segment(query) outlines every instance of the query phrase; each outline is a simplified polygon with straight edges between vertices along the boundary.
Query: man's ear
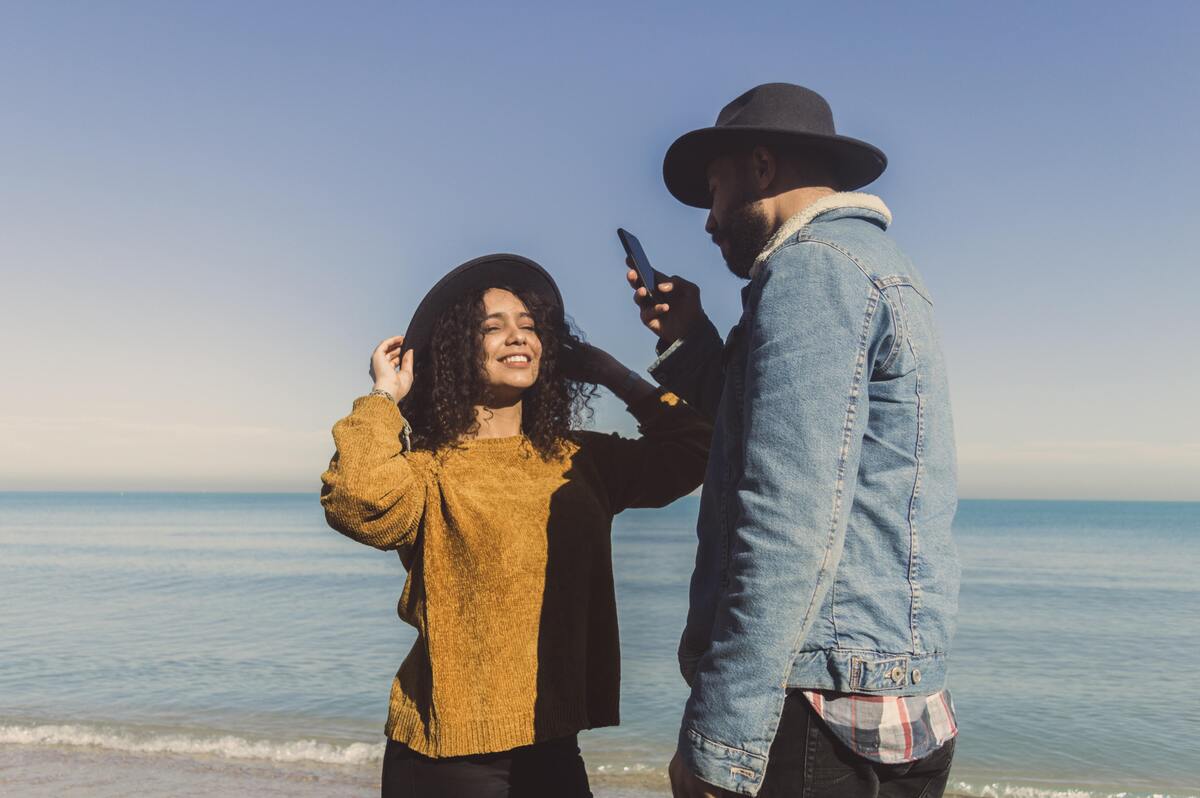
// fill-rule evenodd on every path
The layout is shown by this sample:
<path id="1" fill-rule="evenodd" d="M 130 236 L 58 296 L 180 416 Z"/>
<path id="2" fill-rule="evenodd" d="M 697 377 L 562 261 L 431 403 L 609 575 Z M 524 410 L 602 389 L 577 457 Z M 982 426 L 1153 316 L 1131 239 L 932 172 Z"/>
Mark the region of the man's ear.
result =
<path id="1" fill-rule="evenodd" d="M 778 172 L 778 160 L 772 151 L 763 146 L 756 146 L 751 154 L 751 164 L 756 184 L 760 194 L 766 194 L 766 190 L 774 181 Z"/>

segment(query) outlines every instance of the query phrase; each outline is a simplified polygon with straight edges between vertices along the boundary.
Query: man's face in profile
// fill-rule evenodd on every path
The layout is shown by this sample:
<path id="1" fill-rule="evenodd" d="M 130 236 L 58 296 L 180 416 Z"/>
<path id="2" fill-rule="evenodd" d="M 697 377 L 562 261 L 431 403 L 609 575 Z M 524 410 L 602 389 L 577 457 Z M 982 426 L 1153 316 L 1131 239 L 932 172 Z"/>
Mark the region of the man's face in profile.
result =
<path id="1" fill-rule="evenodd" d="M 705 228 L 719 248 L 728 268 L 736 276 L 747 280 L 756 258 L 766 245 L 772 234 L 769 218 L 762 206 L 762 198 L 754 179 L 751 155 L 722 155 L 708 165 L 707 174 L 711 208 Z"/>

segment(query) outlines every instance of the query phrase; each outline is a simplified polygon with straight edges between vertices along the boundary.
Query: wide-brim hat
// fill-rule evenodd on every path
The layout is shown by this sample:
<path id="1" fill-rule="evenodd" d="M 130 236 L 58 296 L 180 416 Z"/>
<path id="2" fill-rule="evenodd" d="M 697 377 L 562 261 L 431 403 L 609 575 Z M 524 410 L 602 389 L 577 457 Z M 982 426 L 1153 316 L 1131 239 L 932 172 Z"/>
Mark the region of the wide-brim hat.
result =
<path id="1" fill-rule="evenodd" d="M 664 159 L 663 174 L 667 189 L 681 202 L 697 208 L 711 208 L 706 171 L 713 159 L 746 145 L 762 143 L 801 153 L 823 157 L 831 167 L 841 190 L 854 190 L 874 181 L 886 169 L 887 157 L 881 150 L 861 140 L 837 134 L 829 104 L 817 93 L 801 86 L 783 83 L 770 83 L 754 87 L 721 109 L 714 126 L 691 131 L 678 138 L 669 148 Z"/>
<path id="2" fill-rule="evenodd" d="M 408 326 L 402 347 L 405 351 L 412 349 L 420 353 L 429 345 L 434 325 L 446 310 L 465 295 L 497 286 L 521 293 L 530 292 L 543 298 L 561 319 L 563 314 L 563 301 L 557 285 L 545 269 L 531 259 L 511 254 L 492 254 L 476 258 L 460 265 L 441 278 L 421 300 Z"/>

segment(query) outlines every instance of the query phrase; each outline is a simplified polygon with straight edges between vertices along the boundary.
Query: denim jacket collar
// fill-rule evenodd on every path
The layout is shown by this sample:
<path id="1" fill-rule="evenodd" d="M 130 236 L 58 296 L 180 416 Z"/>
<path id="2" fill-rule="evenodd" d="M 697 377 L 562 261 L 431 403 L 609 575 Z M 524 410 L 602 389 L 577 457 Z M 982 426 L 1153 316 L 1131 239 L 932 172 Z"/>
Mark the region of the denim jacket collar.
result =
<path id="1" fill-rule="evenodd" d="M 763 250 L 756 258 L 750 272 L 751 279 L 755 276 L 763 263 L 787 240 L 821 215 L 837 210 L 846 209 L 859 209 L 867 211 L 881 222 L 881 226 L 885 229 L 891 224 L 892 218 L 890 211 L 880 198 L 871 194 L 860 192 L 836 192 L 823 197 L 807 206 L 784 222 L 774 234 Z"/>

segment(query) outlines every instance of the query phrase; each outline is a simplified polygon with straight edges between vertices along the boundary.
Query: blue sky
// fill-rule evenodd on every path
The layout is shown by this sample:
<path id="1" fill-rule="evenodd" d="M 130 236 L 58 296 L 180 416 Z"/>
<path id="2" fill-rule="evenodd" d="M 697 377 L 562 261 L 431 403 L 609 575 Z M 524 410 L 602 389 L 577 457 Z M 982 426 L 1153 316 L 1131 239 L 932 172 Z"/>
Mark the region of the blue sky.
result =
<path id="1" fill-rule="evenodd" d="M 375 342 L 403 330 L 416 301 L 443 271 L 484 251 L 513 251 L 536 258 L 556 274 L 573 316 L 591 339 L 638 369 L 651 360 L 652 337 L 637 325 L 623 281 L 617 225 L 637 232 L 659 269 L 694 278 L 718 327 L 736 321 L 739 287 L 702 231 L 704 213 L 675 203 L 661 183 L 661 155 L 678 134 L 711 123 L 722 104 L 756 83 L 780 80 L 807 84 L 830 99 L 840 131 L 875 143 L 891 156 L 889 171 L 873 186 L 895 213 L 893 233 L 921 268 L 934 294 L 951 372 L 964 496 L 1200 499 L 1200 433 L 1195 428 L 1198 261 L 1193 244 L 1200 165 L 1194 143 L 1200 124 L 1200 6 L 1187 2 L 1109 5 L 1091 3 L 481 4 L 159 2 L 9 2 L 0 4 L 0 334 L 5 342 L 0 414 L 0 489 L 311 490 L 331 451 L 329 428 L 370 385 L 365 368 Z M 609 399 L 599 405 L 597 427 L 631 431 L 621 407 Z"/>

